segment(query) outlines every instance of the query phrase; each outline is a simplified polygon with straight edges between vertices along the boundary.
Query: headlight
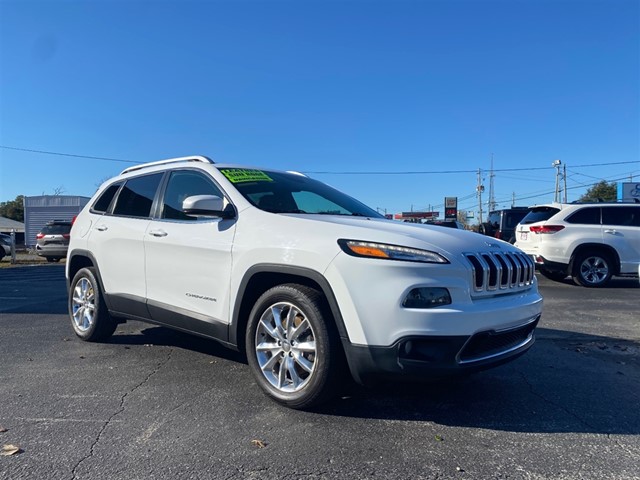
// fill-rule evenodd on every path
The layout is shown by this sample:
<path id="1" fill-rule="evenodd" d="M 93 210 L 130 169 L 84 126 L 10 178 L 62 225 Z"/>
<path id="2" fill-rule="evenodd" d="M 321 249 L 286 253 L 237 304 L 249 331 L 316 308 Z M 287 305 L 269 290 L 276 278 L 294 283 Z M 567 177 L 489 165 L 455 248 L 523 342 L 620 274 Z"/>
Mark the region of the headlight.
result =
<path id="1" fill-rule="evenodd" d="M 393 260 L 398 260 L 412 262 L 431 263 L 448 264 L 449 262 L 445 257 L 435 252 L 407 247 L 385 244 L 362 241 L 339 239 L 338 243 L 344 252 L 352 256 Z"/>

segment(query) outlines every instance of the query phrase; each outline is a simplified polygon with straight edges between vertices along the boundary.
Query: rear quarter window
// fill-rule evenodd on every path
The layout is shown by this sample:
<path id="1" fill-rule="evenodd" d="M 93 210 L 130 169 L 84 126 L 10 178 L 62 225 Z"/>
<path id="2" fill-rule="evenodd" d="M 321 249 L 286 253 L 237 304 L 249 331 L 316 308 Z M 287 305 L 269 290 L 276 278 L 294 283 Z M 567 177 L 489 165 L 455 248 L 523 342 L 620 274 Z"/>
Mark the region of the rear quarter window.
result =
<path id="1" fill-rule="evenodd" d="M 95 202 L 92 207 L 92 211 L 99 213 L 103 213 L 107 211 L 114 197 L 121 185 L 122 184 L 115 184 L 108 187 L 100 196 Z"/>

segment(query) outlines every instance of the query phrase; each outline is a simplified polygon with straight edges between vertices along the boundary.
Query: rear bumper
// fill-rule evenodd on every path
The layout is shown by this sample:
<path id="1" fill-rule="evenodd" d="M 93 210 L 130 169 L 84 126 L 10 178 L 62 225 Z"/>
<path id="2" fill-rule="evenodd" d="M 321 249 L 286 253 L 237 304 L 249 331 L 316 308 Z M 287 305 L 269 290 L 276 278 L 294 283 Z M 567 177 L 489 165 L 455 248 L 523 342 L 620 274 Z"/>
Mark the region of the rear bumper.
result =
<path id="1" fill-rule="evenodd" d="M 539 315 L 524 324 L 504 330 L 492 330 L 482 331 L 470 336 L 414 336 L 401 338 L 392 345 L 387 347 L 354 345 L 343 339 L 343 344 L 352 375 L 357 382 L 363 384 L 373 383 L 378 380 L 398 380 L 415 381 L 426 380 L 473 372 L 495 367 L 510 361 L 525 353 L 535 343 L 535 329 L 540 319 Z"/>
<path id="2" fill-rule="evenodd" d="M 546 270 L 554 272 L 561 272 L 566 273 L 568 270 L 568 264 L 556 262 L 549 261 L 544 257 L 540 255 L 529 255 L 533 261 L 537 269 L 543 268 Z"/>
<path id="3" fill-rule="evenodd" d="M 57 246 L 59 245 L 44 246 L 36 245 L 36 251 L 37 255 L 45 257 L 64 258 L 67 256 L 68 249 L 68 245 L 63 245 Z"/>

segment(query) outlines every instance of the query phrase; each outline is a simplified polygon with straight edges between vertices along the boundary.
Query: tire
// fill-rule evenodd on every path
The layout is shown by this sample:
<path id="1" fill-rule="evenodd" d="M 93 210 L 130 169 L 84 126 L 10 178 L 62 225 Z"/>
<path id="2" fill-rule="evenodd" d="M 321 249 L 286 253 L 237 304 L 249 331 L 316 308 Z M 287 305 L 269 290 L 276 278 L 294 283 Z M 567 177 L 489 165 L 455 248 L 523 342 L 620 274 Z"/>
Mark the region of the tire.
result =
<path id="1" fill-rule="evenodd" d="M 582 286 L 595 288 L 605 286 L 611 278 L 613 271 L 613 261 L 610 255 L 606 253 L 594 251 L 588 251 L 583 253 L 578 254 L 574 260 L 573 265 L 572 277 L 575 283 Z"/>
<path id="2" fill-rule="evenodd" d="M 539 271 L 543 276 L 551 280 L 559 282 L 563 280 L 567 277 L 567 273 L 565 272 L 551 271 L 540 267 Z"/>
<path id="3" fill-rule="evenodd" d="M 72 327 L 77 336 L 85 341 L 96 342 L 105 340 L 111 336 L 117 327 L 117 323 L 109 314 L 93 267 L 87 267 L 78 271 L 72 281 L 69 293 L 68 307 Z"/>
<path id="4" fill-rule="evenodd" d="M 319 405 L 333 396 L 340 381 L 340 368 L 342 353 L 332 320 L 328 314 L 324 297 L 320 292 L 305 286 L 294 284 L 285 284 L 271 288 L 260 297 L 252 309 L 246 333 L 246 352 L 249 365 L 258 384 L 268 396 L 280 403 L 294 409 L 306 409 Z"/>

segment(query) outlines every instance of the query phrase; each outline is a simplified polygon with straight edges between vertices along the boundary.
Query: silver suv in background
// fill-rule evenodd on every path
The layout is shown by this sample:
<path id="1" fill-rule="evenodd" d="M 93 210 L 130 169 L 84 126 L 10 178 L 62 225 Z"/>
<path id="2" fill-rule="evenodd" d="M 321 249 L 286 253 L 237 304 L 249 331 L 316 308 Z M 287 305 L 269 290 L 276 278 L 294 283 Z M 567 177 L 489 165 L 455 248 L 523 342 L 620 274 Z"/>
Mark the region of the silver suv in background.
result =
<path id="1" fill-rule="evenodd" d="M 57 262 L 61 259 L 66 257 L 69 244 L 72 222 L 64 220 L 54 220 L 49 222 L 40 230 L 36 236 L 36 253 L 46 258 L 48 262 Z"/>
<path id="2" fill-rule="evenodd" d="M 540 273 L 546 277 L 558 281 L 570 275 L 577 284 L 588 287 L 601 287 L 606 285 L 613 276 L 637 276 L 640 265 L 640 204 L 619 203 L 567 204 L 554 203 L 532 207 L 516 229 L 516 246 L 532 257 Z"/>

